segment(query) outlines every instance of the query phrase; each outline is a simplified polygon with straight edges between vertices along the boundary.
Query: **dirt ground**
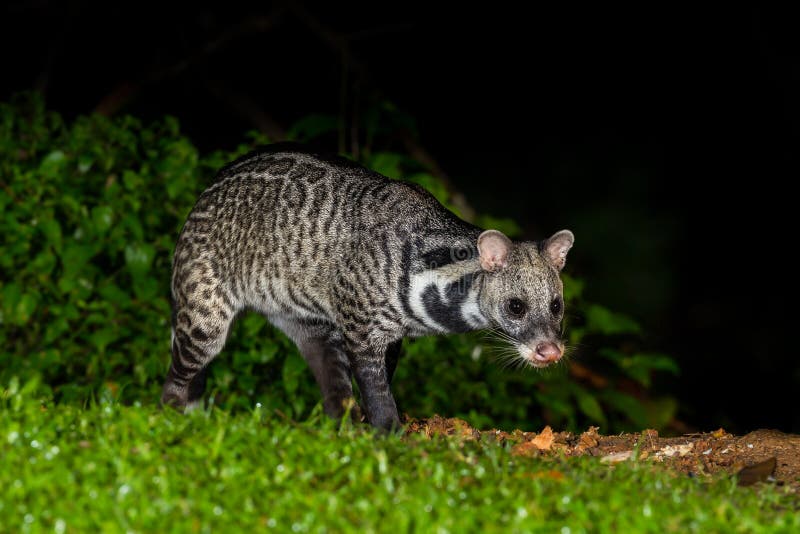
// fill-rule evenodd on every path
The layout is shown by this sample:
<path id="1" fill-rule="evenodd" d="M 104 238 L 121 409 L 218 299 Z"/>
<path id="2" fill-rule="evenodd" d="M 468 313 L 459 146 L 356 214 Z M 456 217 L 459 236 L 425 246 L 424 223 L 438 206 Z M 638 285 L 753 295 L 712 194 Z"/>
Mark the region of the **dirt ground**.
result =
<path id="1" fill-rule="evenodd" d="M 788 487 L 800 494 L 800 435 L 786 434 L 773 430 L 757 430 L 742 436 L 735 436 L 722 429 L 707 433 L 690 434 L 679 437 L 660 438 L 656 430 L 646 430 L 640 433 L 605 436 L 598 434 L 595 426 L 582 433 L 555 432 L 548 426 L 538 433 L 521 431 L 477 430 L 461 419 L 435 417 L 408 421 L 407 432 L 423 434 L 428 437 L 439 435 L 453 436 L 468 440 L 487 440 L 512 444 L 512 454 L 533 457 L 562 455 L 566 457 L 587 456 L 599 457 L 601 462 L 612 464 L 623 461 L 660 462 L 692 477 L 702 477 L 712 475 L 721 471 L 737 476 L 739 485 L 770 483 Z"/>

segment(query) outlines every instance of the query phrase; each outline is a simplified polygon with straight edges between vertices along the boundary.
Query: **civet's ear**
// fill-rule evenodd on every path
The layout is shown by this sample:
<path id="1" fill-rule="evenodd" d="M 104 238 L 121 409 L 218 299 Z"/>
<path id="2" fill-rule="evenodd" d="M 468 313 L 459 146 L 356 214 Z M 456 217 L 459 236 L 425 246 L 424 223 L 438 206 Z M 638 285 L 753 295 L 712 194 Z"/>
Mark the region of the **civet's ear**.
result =
<path id="1" fill-rule="evenodd" d="M 499 231 L 495 230 L 485 230 L 478 238 L 477 245 L 481 267 L 487 271 L 494 271 L 499 270 L 507 266 L 508 257 L 512 244 L 509 238 Z"/>
<path id="2" fill-rule="evenodd" d="M 566 263 L 567 254 L 574 244 L 574 234 L 568 230 L 562 230 L 557 232 L 543 243 L 542 252 L 545 259 L 555 268 L 560 272 Z"/>

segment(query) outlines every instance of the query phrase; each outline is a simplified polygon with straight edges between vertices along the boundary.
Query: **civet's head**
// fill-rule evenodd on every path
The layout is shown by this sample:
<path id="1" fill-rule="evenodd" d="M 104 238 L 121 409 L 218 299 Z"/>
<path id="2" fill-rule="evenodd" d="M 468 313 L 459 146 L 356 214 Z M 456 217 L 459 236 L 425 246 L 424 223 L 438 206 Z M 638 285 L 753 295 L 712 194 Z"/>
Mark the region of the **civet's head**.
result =
<path id="1" fill-rule="evenodd" d="M 486 230 L 479 236 L 477 245 L 481 267 L 486 273 L 480 296 L 480 308 L 496 328 L 506 334 L 524 360 L 536 367 L 544 367 L 559 360 L 565 351 L 560 335 L 564 310 L 563 287 L 559 274 L 565 264 L 567 254 L 574 242 L 574 235 L 568 230 L 562 230 L 541 243 L 527 242 L 514 243 L 498 230 Z"/>

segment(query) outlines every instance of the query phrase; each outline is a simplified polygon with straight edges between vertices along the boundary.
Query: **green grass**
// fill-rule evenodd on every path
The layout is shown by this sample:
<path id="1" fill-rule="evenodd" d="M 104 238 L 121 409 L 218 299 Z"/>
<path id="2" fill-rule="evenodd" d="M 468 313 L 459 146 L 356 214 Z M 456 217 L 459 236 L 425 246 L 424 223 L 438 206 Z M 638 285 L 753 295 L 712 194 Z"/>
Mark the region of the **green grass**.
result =
<path id="1" fill-rule="evenodd" d="M 82 532 L 86 531 L 193 532 L 265 531 L 292 532 L 386 531 L 391 532 L 639 532 L 717 532 L 800 531 L 797 497 L 780 488 L 737 488 L 729 478 L 702 482 L 644 463 L 622 464 L 610 469 L 595 459 L 533 459 L 512 457 L 508 448 L 494 443 L 461 442 L 455 439 L 376 437 L 362 427 L 342 427 L 318 415 L 298 424 L 259 410 L 232 414 L 216 409 L 184 416 L 148 406 L 125 406 L 105 401 L 86 406 L 46 405 L 11 386 L 0 398 L 0 532 Z"/>

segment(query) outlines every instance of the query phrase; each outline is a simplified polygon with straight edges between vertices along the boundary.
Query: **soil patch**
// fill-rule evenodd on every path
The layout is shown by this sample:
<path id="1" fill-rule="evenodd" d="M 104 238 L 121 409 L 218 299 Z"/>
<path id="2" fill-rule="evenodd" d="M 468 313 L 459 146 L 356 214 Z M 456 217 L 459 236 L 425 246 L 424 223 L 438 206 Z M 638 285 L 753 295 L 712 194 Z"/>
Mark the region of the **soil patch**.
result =
<path id="1" fill-rule="evenodd" d="M 548 426 L 538 433 L 516 430 L 509 432 L 495 429 L 477 430 L 461 419 L 435 416 L 427 419 L 412 419 L 407 422 L 407 433 L 419 433 L 427 437 L 451 436 L 467 440 L 487 440 L 510 444 L 514 455 L 534 457 L 561 456 L 598 456 L 602 462 L 612 464 L 624 461 L 650 461 L 663 463 L 689 476 L 709 476 L 722 471 L 737 476 L 739 485 L 750 485 L 762 482 L 788 486 L 795 492 L 800 492 L 800 435 L 788 434 L 773 430 L 757 430 L 742 436 L 731 435 L 722 429 L 707 433 L 690 434 L 679 437 L 660 437 L 656 430 L 646 430 L 638 434 L 626 434 L 607 436 L 599 434 L 595 426 L 582 433 L 555 432 Z"/>

